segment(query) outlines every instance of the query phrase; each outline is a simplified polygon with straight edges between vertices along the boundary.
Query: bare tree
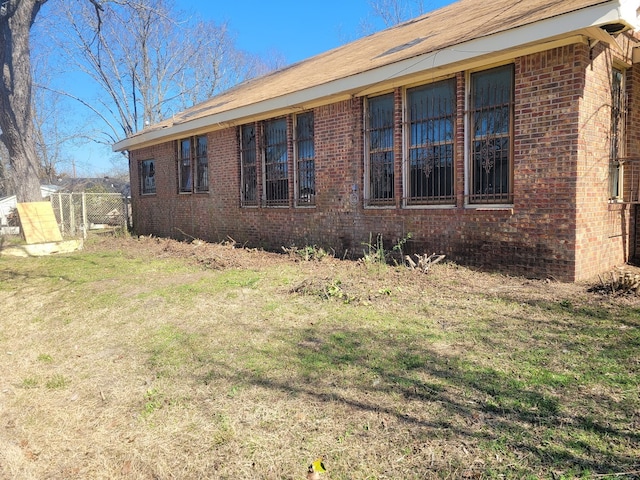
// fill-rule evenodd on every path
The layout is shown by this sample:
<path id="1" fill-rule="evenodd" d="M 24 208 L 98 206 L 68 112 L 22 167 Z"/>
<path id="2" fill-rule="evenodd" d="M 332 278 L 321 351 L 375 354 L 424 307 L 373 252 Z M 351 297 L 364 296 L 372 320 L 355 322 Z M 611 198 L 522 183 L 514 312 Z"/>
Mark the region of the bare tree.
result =
<path id="1" fill-rule="evenodd" d="M 390 27 L 398 24 L 417 16 L 421 15 L 426 12 L 425 7 L 424 0 L 370 0 L 369 4 L 372 11 L 373 16 L 380 19 L 384 23 L 385 27 Z"/>
<path id="2" fill-rule="evenodd" d="M 94 140 L 108 144 L 140 130 L 147 124 L 155 123 L 253 75 L 256 70 L 254 58 L 236 50 L 226 25 L 200 20 L 176 9 L 170 0 L 128 0 L 104 2 L 99 17 L 87 1 L 75 0 L 65 12 L 65 22 L 55 22 L 62 26 L 58 32 L 59 48 L 67 62 L 98 87 L 99 95 L 91 98 L 70 89 L 60 92 L 79 101 L 97 117 L 101 119 L 104 128 L 100 138 L 94 136 Z"/>
<path id="3" fill-rule="evenodd" d="M 13 194 L 13 189 L 10 184 L 11 178 L 7 174 L 5 165 L 8 164 L 8 156 L 5 145 L 0 141 L 0 198 Z"/>
<path id="4" fill-rule="evenodd" d="M 94 118 L 88 122 L 82 135 L 94 141 L 108 144 L 204 99 L 241 81 L 284 65 L 281 55 L 275 54 L 267 61 L 236 50 L 226 26 L 202 21 L 178 12 L 170 0 L 65 0 L 39 19 L 48 40 L 58 38 L 56 57 L 63 55 L 65 72 L 75 68 L 82 84 L 95 84 L 94 96 L 87 96 L 86 91 L 74 90 L 71 81 L 61 87 L 40 74 L 45 70 L 51 76 L 66 73 L 50 68 L 32 71 L 30 37 L 35 20 L 46 0 L 0 0 L 0 57 L 2 72 L 0 87 L 0 139 L 7 150 L 0 160 L 0 184 L 13 186 L 20 201 L 40 201 L 40 178 L 54 176 L 61 161 L 63 145 L 79 136 L 68 131 L 66 113 L 61 113 L 56 95 L 63 95 L 84 105 Z M 101 134 L 96 134 L 95 119 L 99 119 Z M 34 88 L 33 75 L 38 79 Z"/>
<path id="5" fill-rule="evenodd" d="M 40 89 L 36 87 L 34 91 L 34 107 L 33 114 L 35 147 L 39 162 L 39 179 L 53 185 L 63 165 L 71 162 L 65 153 L 65 147 L 79 139 L 80 133 L 73 131 L 72 126 L 68 121 L 68 117 L 65 113 L 61 98 L 57 95 L 53 95 L 47 89 Z"/>
<path id="6" fill-rule="evenodd" d="M 40 180 L 53 184 L 66 165 L 73 164 L 67 153 L 67 147 L 78 143 L 82 137 L 77 123 L 69 120 L 73 117 L 70 100 L 51 91 L 51 86 L 55 82 L 57 74 L 52 62 L 57 58 L 56 47 L 49 42 L 45 36 L 34 34 L 34 30 L 38 31 L 38 21 L 32 30 L 32 73 L 34 80 L 32 96 L 33 110 L 34 138 L 36 151 L 40 164 Z"/>
<path id="7" fill-rule="evenodd" d="M 35 150 L 32 102 L 32 82 L 30 56 L 30 29 L 41 7 L 48 0 L 2 0 L 0 4 L 0 66 L 2 70 L 0 84 L 0 138 L 5 146 L 9 157 L 9 164 L 18 201 L 24 202 L 41 200 L 39 176 L 39 161 Z"/>

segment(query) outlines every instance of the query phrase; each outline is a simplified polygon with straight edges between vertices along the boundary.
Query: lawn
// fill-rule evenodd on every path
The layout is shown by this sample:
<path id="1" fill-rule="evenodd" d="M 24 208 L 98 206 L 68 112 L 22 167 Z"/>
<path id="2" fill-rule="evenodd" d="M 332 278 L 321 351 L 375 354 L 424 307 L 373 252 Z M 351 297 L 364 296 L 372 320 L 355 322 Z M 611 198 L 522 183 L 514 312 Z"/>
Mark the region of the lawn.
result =
<path id="1" fill-rule="evenodd" d="M 40 258 L 0 258 L 0 479 L 306 479 L 307 465 L 322 455 L 326 469 L 322 479 L 505 479 L 640 478 L 640 297 L 591 294 L 587 284 L 566 284 L 479 272 L 446 262 L 434 265 L 429 273 L 367 261 L 340 260 L 312 247 L 277 254 L 200 242 L 184 243 L 154 238 L 108 237 L 90 239 L 81 252 Z"/>

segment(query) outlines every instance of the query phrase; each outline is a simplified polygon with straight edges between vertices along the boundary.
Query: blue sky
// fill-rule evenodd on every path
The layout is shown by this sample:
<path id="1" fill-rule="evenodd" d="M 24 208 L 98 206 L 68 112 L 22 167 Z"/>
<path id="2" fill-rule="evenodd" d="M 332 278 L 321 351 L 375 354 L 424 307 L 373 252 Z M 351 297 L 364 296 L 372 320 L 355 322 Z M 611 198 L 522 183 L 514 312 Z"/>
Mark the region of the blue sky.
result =
<path id="1" fill-rule="evenodd" d="M 221 23 L 226 23 L 235 40 L 237 48 L 264 57 L 276 51 L 289 64 L 297 62 L 357 39 L 370 32 L 384 28 L 381 21 L 372 16 L 371 0 L 324 0 L 320 2 L 303 2 L 299 0 L 175 0 L 176 8 L 187 11 L 194 11 L 206 19 Z M 114 154 L 106 147 L 86 145 L 82 150 L 84 159 L 76 163 L 78 176 L 92 176 L 106 173 L 115 167 L 126 169 L 126 160 L 119 154 Z M 453 2 L 451 0 L 424 0 L 423 5 L 426 11 L 433 10 Z"/>
<path id="2" fill-rule="evenodd" d="M 363 36 L 365 23 L 372 25 L 379 30 L 383 25 L 372 17 L 371 0 L 333 0 L 311 1 L 290 0 L 252 1 L 224 0 L 176 0 L 176 5 L 185 9 L 197 11 L 206 18 L 220 23 L 226 21 L 231 31 L 235 33 L 238 48 L 257 54 L 267 54 L 275 50 L 283 54 L 288 63 L 293 63 L 326 51 Z M 426 10 L 433 10 L 447 4 L 453 0 L 424 0 L 423 5 Z"/>
<path id="3" fill-rule="evenodd" d="M 214 0 L 206 3 L 199 0 L 179 0 L 177 4 L 197 11 L 206 18 L 219 22 L 227 22 L 229 28 L 235 35 L 237 47 L 243 50 L 262 55 L 275 51 L 281 52 L 290 64 L 336 47 L 358 37 L 359 25 L 369 12 L 368 0 L 324 0 L 320 2 L 304 2 L 292 0 L 262 1 L 251 2 Z"/>

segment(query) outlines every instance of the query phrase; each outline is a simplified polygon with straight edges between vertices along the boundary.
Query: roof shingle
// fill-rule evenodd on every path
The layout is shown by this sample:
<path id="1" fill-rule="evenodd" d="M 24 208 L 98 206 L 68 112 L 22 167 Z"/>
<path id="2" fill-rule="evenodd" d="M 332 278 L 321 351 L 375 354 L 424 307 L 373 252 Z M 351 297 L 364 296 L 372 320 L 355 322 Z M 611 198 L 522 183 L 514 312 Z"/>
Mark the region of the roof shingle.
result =
<path id="1" fill-rule="evenodd" d="M 266 75 L 243 83 L 206 101 L 186 110 L 163 122 L 149 127 L 133 136 L 178 125 L 209 116 L 231 111 L 322 85 L 415 58 L 417 62 L 425 62 L 425 55 L 432 53 L 436 56 L 442 50 L 548 19 L 602 4 L 618 4 L 610 0 L 461 0 L 447 6 L 380 32 L 373 34 Z M 477 52 L 484 55 L 491 52 Z M 426 71 L 430 65 L 424 65 Z"/>

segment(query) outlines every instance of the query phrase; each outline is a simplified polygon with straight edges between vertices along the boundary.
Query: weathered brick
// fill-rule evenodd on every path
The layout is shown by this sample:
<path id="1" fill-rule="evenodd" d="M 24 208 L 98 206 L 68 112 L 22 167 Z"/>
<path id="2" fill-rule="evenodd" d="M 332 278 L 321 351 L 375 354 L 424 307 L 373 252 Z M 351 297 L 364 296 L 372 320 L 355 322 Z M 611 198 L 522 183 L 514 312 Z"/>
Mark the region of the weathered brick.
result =
<path id="1" fill-rule="evenodd" d="M 625 262 L 638 239 L 632 236 L 636 219 L 632 205 L 608 203 L 609 150 L 611 50 L 600 44 L 591 50 L 587 44 L 574 44 L 515 59 L 515 102 L 513 143 L 514 201 L 511 208 L 470 208 L 465 203 L 465 72 L 456 73 L 458 101 L 455 140 L 455 204 L 445 208 L 403 208 L 402 155 L 403 131 L 395 129 L 395 200 L 391 208 L 364 208 L 364 155 L 363 98 L 356 98 L 315 108 L 316 207 L 295 208 L 292 187 L 287 207 L 240 207 L 240 163 L 237 126 L 208 133 L 210 182 L 209 194 L 178 194 L 175 142 L 130 151 L 134 223 L 137 233 L 220 241 L 230 237 L 241 244 L 274 249 L 293 244 L 300 246 L 313 244 L 354 256 L 362 255 L 370 238 L 381 233 L 387 249 L 411 232 L 406 251 L 420 253 L 443 253 L 457 262 L 510 273 L 572 281 L 585 278 Z M 640 68 L 635 65 L 628 69 L 627 82 L 630 110 L 627 147 L 629 155 L 638 155 L 633 149 L 640 145 L 640 89 Z M 138 162 L 152 158 L 156 160 L 156 195 L 140 195 Z M 397 125 L 401 125 L 403 88 L 395 91 Z M 293 185 L 293 163 L 289 164 L 289 185 Z M 288 156 L 294 158 L 291 141 Z M 290 131 L 293 125 L 291 116 L 288 121 Z"/>

